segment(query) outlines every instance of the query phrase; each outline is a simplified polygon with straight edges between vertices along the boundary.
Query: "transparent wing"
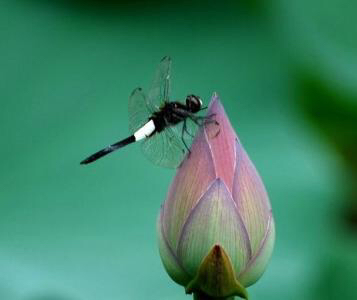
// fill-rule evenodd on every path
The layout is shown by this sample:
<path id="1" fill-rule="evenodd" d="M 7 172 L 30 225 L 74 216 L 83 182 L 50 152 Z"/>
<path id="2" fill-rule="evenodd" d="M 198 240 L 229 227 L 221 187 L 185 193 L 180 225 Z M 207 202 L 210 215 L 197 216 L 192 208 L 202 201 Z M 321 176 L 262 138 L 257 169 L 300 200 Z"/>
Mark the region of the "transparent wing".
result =
<path id="1" fill-rule="evenodd" d="M 204 127 L 204 129 L 206 133 L 208 139 L 212 139 L 216 137 L 219 133 L 220 129 L 219 123 L 216 120 L 214 115 L 209 115 L 211 116 L 196 116 L 188 117 L 184 122 L 184 136 L 186 136 L 185 140 L 192 143 L 192 141 L 198 130 Z"/>
<path id="2" fill-rule="evenodd" d="M 206 116 L 202 119 L 200 126 L 204 126 L 205 131 L 208 139 L 213 139 L 217 137 L 220 133 L 220 127 L 219 123 L 216 119 L 215 114 L 210 115 Z"/>
<path id="3" fill-rule="evenodd" d="M 175 135 L 175 136 L 180 137 L 182 143 L 185 149 L 190 149 L 194 139 L 196 135 L 199 130 L 205 130 L 208 139 L 212 139 L 216 137 L 219 133 L 220 129 L 218 122 L 215 120 L 214 116 L 207 116 L 203 117 L 199 116 L 192 116 L 192 118 L 188 117 L 180 124 L 171 128 Z"/>
<path id="4" fill-rule="evenodd" d="M 178 167 L 183 160 L 185 155 L 191 147 L 194 138 L 198 130 L 205 130 L 209 140 L 217 137 L 220 131 L 220 128 L 218 123 L 213 116 L 205 117 L 187 118 L 186 120 L 175 126 L 171 127 L 167 127 L 164 131 L 157 133 L 143 141 L 142 146 L 142 150 L 145 156 L 156 165 L 172 168 Z"/>
<path id="5" fill-rule="evenodd" d="M 146 97 L 141 88 L 136 88 L 131 94 L 129 98 L 128 108 L 129 114 L 129 129 L 131 133 L 133 133 L 145 124 L 151 115 L 151 112 L 147 105 L 147 102 Z"/>
<path id="6" fill-rule="evenodd" d="M 145 156 L 151 161 L 155 164 L 163 167 L 174 168 L 178 167 L 182 161 L 185 155 L 185 148 L 181 140 L 176 134 L 170 126 L 163 131 L 155 134 L 149 138 L 145 139 L 142 144 L 142 150 Z"/>
<path id="7" fill-rule="evenodd" d="M 165 56 L 160 62 L 157 70 L 150 90 L 148 94 L 148 98 L 147 102 L 152 111 L 157 111 L 161 108 L 164 103 L 169 101 L 170 87 L 170 77 L 171 61 L 171 57 Z"/>

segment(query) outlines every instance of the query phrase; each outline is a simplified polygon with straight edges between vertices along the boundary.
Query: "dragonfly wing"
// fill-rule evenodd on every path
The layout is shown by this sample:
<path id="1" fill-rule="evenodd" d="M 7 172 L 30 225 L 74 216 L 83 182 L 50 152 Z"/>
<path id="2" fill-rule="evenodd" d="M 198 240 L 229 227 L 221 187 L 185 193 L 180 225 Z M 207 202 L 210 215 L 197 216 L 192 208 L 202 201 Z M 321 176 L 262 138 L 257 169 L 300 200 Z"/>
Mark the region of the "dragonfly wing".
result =
<path id="1" fill-rule="evenodd" d="M 169 101 L 170 87 L 170 77 L 171 61 L 171 57 L 165 56 L 161 61 L 156 72 L 151 88 L 148 95 L 148 106 L 154 111 L 158 111 L 162 107 L 164 103 Z"/>
<path id="2" fill-rule="evenodd" d="M 214 139 L 219 133 L 219 124 L 215 121 L 214 117 L 201 117 L 189 118 L 173 127 L 168 127 L 159 133 L 156 133 L 152 136 L 144 140 L 142 144 L 142 150 L 145 156 L 156 165 L 172 168 L 178 167 L 181 164 L 188 149 L 190 149 L 195 136 L 198 130 L 205 130 L 208 139 Z"/>
<path id="3" fill-rule="evenodd" d="M 199 116 L 191 116 L 193 117 L 188 117 L 184 122 L 184 139 L 186 144 L 190 147 L 196 134 L 198 130 L 205 130 L 206 135 L 208 139 L 212 139 L 216 137 L 219 133 L 220 129 L 219 125 L 214 116 L 207 116 L 203 117 Z"/>
<path id="4" fill-rule="evenodd" d="M 145 156 L 151 161 L 155 164 L 163 167 L 174 168 L 178 167 L 182 161 L 185 155 L 185 148 L 183 144 L 171 127 L 167 127 L 163 132 L 157 133 L 150 137 L 144 140 L 142 144 L 142 150 Z"/>
<path id="5" fill-rule="evenodd" d="M 151 112 L 147 105 L 147 101 L 146 97 L 141 88 L 136 88 L 131 94 L 129 98 L 128 108 L 129 114 L 129 129 L 131 133 L 134 133 L 146 123 L 151 115 Z"/>

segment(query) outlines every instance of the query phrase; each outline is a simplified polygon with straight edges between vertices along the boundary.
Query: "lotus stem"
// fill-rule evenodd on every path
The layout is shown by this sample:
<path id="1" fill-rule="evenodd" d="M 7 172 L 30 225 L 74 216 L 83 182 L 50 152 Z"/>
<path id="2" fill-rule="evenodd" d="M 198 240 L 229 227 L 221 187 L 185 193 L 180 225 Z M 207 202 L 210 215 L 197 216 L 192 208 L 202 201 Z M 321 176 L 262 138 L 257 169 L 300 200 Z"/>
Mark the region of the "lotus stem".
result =
<path id="1" fill-rule="evenodd" d="M 234 300 L 234 296 L 230 297 L 222 298 L 217 298 L 211 297 L 207 295 L 200 293 L 194 293 L 193 298 L 193 300 Z"/>

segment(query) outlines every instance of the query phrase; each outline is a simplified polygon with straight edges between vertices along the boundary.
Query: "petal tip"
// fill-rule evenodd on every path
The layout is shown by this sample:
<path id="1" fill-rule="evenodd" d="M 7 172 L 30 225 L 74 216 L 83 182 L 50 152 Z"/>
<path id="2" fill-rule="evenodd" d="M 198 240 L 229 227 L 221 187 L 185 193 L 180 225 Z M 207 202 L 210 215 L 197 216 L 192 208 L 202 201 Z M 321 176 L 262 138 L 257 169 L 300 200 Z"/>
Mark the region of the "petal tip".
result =
<path id="1" fill-rule="evenodd" d="M 212 97 L 214 100 L 215 98 L 219 99 L 219 96 L 217 92 L 213 92 Z"/>
<path id="2" fill-rule="evenodd" d="M 217 92 L 214 92 L 212 95 L 209 105 L 209 110 L 211 110 L 211 107 L 216 105 L 219 104 L 220 104 L 220 98 Z"/>

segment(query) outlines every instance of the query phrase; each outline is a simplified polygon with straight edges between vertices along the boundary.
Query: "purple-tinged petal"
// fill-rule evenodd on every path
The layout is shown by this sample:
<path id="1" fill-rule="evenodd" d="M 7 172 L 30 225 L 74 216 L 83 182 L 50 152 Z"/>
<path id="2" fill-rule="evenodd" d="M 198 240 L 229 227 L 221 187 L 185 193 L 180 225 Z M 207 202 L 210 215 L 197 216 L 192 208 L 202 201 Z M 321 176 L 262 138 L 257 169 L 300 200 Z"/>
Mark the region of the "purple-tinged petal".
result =
<path id="1" fill-rule="evenodd" d="M 271 215 L 271 208 L 268 197 L 263 183 L 256 169 L 238 140 L 236 142 L 236 165 L 234 177 L 234 182 L 232 196 L 238 208 L 239 213 L 247 229 L 250 241 L 253 256 L 256 254 L 266 233 L 269 219 Z"/>
<path id="2" fill-rule="evenodd" d="M 247 233 L 243 223 L 235 208 L 235 204 L 224 182 L 219 178 L 214 181 L 210 187 L 200 200 L 190 215 L 183 229 L 177 250 L 177 256 L 188 273 L 195 275 L 203 259 L 209 252 L 216 243 L 222 245 L 230 257 L 236 274 L 242 271 L 251 257 L 251 253 Z"/>
<path id="3" fill-rule="evenodd" d="M 185 222 L 192 209 L 207 189 L 209 185 L 215 178 L 215 172 L 210 149 L 202 129 L 197 135 L 191 149 L 191 153 L 188 159 L 185 160 L 179 169 L 175 178 L 170 188 L 167 199 L 164 204 L 163 221 L 164 230 L 169 243 L 173 249 L 176 249 L 180 233 Z"/>
<path id="4" fill-rule="evenodd" d="M 242 273 L 238 275 L 238 279 L 241 284 L 246 287 L 253 284 L 261 277 L 265 270 L 272 254 L 275 240 L 275 227 L 274 220 L 272 216 L 270 216 L 266 233 L 257 252 L 248 264 L 246 268 Z"/>
<path id="5" fill-rule="evenodd" d="M 206 137 L 209 143 L 214 163 L 216 174 L 216 178 L 221 178 L 227 186 L 229 191 L 232 192 L 232 187 L 234 174 L 235 160 L 235 141 L 236 135 L 225 112 L 217 94 L 215 93 L 212 98 L 207 114 L 207 116 L 214 115 L 215 120 L 219 123 L 219 132 L 215 136 L 214 132 L 218 130 L 213 126 L 206 126 L 205 129 Z M 213 133 L 209 131 L 214 131 Z"/>
<path id="6" fill-rule="evenodd" d="M 167 241 L 165 235 L 163 231 L 162 222 L 162 209 L 158 219 L 157 225 L 159 249 L 160 255 L 164 266 L 167 272 L 174 281 L 181 285 L 186 285 L 190 281 L 190 277 L 180 264 L 177 258 Z"/>

